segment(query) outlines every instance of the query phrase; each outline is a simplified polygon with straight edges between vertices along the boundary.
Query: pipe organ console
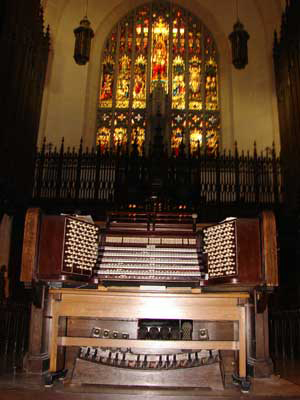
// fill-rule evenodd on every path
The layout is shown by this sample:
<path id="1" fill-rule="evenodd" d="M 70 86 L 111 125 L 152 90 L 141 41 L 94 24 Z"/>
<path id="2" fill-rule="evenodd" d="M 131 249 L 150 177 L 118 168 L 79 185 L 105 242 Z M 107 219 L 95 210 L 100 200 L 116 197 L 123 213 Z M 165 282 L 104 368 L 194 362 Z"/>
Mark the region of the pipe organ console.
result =
<path id="1" fill-rule="evenodd" d="M 43 215 L 39 209 L 30 209 L 27 213 L 25 224 L 21 278 L 24 282 L 41 281 L 50 286 L 47 315 L 51 314 L 51 324 L 44 332 L 51 332 L 48 351 L 50 355 L 50 370 L 53 374 L 58 368 L 60 346 L 72 347 L 80 350 L 77 357 L 73 350 L 67 351 L 67 366 L 76 359 L 73 378 L 79 382 L 91 383 L 91 367 L 83 363 L 98 364 L 105 379 L 99 382 L 124 382 L 131 377 L 141 385 L 173 386 L 179 383 L 181 370 L 193 367 L 193 372 L 182 372 L 182 380 L 188 386 L 194 386 L 196 381 L 201 383 L 201 368 L 221 364 L 219 351 L 238 351 L 239 355 L 236 372 L 243 387 L 247 389 L 246 368 L 246 349 L 251 347 L 247 341 L 259 341 L 249 327 L 246 332 L 246 312 L 249 302 L 257 303 L 252 294 L 260 288 L 277 286 L 276 230 L 274 215 L 270 212 L 264 212 L 260 218 L 245 219 L 229 218 L 217 224 L 204 224 L 196 226 L 196 214 L 134 213 L 109 213 L 107 222 L 92 222 L 84 218 L 64 215 Z M 59 336 L 62 317 L 69 320 L 66 336 Z M 154 371 L 165 370 L 165 379 Z"/>

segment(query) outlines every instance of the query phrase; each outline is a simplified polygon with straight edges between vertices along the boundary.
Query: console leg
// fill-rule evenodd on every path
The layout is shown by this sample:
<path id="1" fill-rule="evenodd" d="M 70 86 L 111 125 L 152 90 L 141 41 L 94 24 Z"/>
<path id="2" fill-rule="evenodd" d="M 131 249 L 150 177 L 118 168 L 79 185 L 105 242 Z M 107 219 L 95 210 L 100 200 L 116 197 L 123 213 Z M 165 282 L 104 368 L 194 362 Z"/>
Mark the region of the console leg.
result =
<path id="1" fill-rule="evenodd" d="M 67 369 L 63 369 L 58 371 L 50 373 L 47 373 L 44 378 L 44 386 L 47 387 L 52 387 L 55 380 L 64 380 L 68 371 Z"/>
<path id="2" fill-rule="evenodd" d="M 237 386 L 240 386 L 242 394 L 243 393 L 248 393 L 250 390 L 251 385 L 251 381 L 246 377 L 240 377 L 234 374 L 232 377 L 233 379 L 233 384 Z"/>

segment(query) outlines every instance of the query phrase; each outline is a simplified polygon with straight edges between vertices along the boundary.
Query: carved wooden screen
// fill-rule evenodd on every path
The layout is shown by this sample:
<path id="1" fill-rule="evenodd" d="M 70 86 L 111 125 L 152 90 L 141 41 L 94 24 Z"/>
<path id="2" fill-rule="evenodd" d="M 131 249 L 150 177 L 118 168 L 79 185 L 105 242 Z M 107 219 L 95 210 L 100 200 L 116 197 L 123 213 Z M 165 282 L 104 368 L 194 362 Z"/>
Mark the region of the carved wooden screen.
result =
<path id="1" fill-rule="evenodd" d="M 102 150 L 119 147 L 124 150 L 136 141 L 140 153 L 144 143 L 151 136 L 150 115 L 151 94 L 157 81 L 163 85 L 167 97 L 163 131 L 172 152 L 177 155 L 181 141 L 193 153 L 205 149 L 209 153 L 215 153 L 219 145 L 220 127 L 218 80 L 218 58 L 215 44 L 211 34 L 199 19 L 186 10 L 168 2 L 154 2 L 138 8 L 121 20 L 112 30 L 105 44 L 102 57 L 97 122 L 97 140 Z"/>

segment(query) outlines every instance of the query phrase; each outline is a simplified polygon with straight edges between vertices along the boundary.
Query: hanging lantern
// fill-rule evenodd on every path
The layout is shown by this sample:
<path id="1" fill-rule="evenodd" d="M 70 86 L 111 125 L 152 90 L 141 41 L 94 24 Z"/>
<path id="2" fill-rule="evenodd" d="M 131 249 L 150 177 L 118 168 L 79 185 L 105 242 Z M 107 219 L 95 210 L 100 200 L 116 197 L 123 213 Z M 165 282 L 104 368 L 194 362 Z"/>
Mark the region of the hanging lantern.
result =
<path id="1" fill-rule="evenodd" d="M 239 19 L 239 11 L 238 4 L 239 0 L 236 0 L 236 12 L 237 20 L 233 27 L 233 32 L 229 36 L 229 40 L 231 41 L 232 53 L 232 63 L 237 69 L 241 69 L 245 68 L 248 63 L 248 45 L 247 43 L 250 37 L 248 32 L 244 30 L 244 26 Z"/>
<path id="2" fill-rule="evenodd" d="M 75 37 L 75 41 L 74 58 L 77 64 L 81 65 L 85 65 L 89 61 L 91 44 L 91 40 L 94 36 L 94 32 L 90 26 L 90 23 L 86 15 L 80 22 L 80 26 L 74 30 Z"/>
<path id="3" fill-rule="evenodd" d="M 248 48 L 247 43 L 250 37 L 248 33 L 244 28 L 243 24 L 239 21 L 239 11 L 238 6 L 239 0 L 236 0 L 236 13 L 237 21 L 233 27 L 233 32 L 229 36 L 229 40 L 231 41 L 232 49 L 232 62 L 236 69 L 243 69 L 248 63 Z"/>
<path id="4" fill-rule="evenodd" d="M 247 42 L 250 37 L 248 33 L 244 28 L 243 24 L 239 20 L 234 24 L 233 31 L 229 36 L 231 42 L 232 48 L 232 62 L 236 69 L 243 69 L 248 63 L 248 49 Z"/>

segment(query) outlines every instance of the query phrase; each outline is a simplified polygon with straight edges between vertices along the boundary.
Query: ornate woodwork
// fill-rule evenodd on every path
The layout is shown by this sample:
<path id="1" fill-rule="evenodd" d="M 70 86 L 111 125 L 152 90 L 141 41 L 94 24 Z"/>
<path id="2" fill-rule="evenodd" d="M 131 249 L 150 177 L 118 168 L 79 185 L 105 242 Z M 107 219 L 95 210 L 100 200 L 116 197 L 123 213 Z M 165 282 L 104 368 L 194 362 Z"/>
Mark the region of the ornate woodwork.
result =
<path id="1" fill-rule="evenodd" d="M 154 209 L 163 211 L 196 210 L 208 218 L 212 218 L 208 213 L 211 207 L 218 211 L 220 220 L 226 213 L 221 213 L 227 206 L 226 212 L 236 215 L 247 215 L 252 209 L 257 213 L 265 208 L 278 208 L 282 201 L 281 162 L 273 147 L 272 152 L 258 155 L 255 144 L 253 152 L 240 153 L 236 147 L 234 153 L 228 151 L 212 156 L 199 153 L 189 157 L 182 154 L 174 158 L 164 156 L 161 132 L 157 131 L 150 156 L 125 153 L 103 153 L 99 145 L 96 149 L 83 149 L 82 142 L 78 151 L 65 148 L 63 141 L 59 151 L 44 144 L 37 154 L 33 195 L 33 203 L 52 213 L 63 212 L 69 213 L 79 209 L 89 214 L 93 210 L 96 218 L 103 217 L 108 209 L 130 210 L 131 205 L 139 211 L 150 211 Z M 157 198 L 151 199 L 154 194 Z"/>
<path id="2" fill-rule="evenodd" d="M 300 96 L 300 30 L 297 18 L 300 12 L 300 6 L 299 2 L 295 0 L 288 1 L 282 17 L 281 29 L 279 36 L 275 31 L 274 48 L 274 62 L 278 105 L 280 130 L 281 148 L 281 154 L 283 166 L 286 200 L 288 206 L 291 211 L 299 210 L 299 197 L 300 191 L 299 180 L 294 178 L 300 174 L 299 162 L 300 144 L 300 104 L 299 100 Z"/>
<path id="3" fill-rule="evenodd" d="M 22 205 L 30 200 L 34 171 L 34 159 L 41 108 L 42 97 L 46 73 L 49 47 L 49 31 L 44 31 L 43 20 L 43 15 L 39 0 L 35 0 L 28 2 L 17 0 L 2 0 L 1 5 L 1 17 L 0 40 L 1 55 L 0 74 L 1 93 L 0 102 L 1 115 L 0 162 L 0 178 L 1 190 L 0 205 L 10 211 L 14 205 Z"/>

